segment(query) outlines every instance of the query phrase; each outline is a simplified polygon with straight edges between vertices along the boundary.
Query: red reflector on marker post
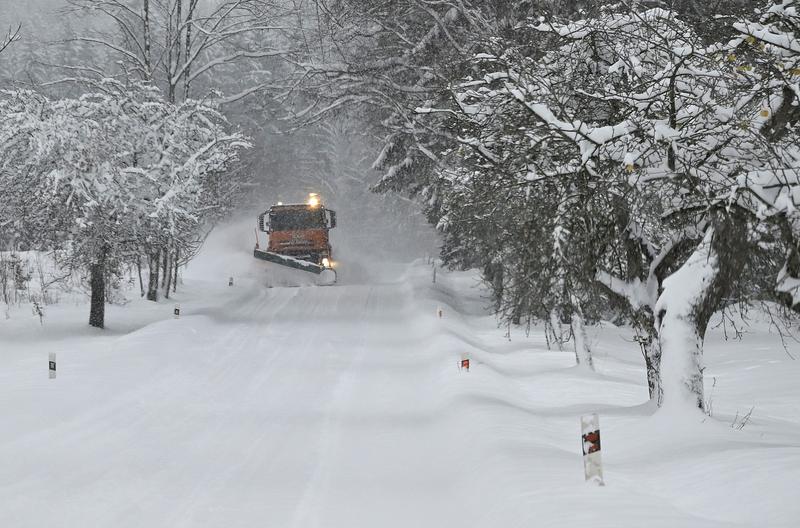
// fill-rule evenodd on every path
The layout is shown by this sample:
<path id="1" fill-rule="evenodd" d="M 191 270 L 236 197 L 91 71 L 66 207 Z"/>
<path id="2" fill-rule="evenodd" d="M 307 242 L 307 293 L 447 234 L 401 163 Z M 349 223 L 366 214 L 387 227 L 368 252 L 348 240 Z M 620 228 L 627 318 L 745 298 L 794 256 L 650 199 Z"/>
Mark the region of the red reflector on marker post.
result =
<path id="1" fill-rule="evenodd" d="M 586 481 L 592 481 L 603 487 L 604 484 L 602 471 L 600 433 L 599 428 L 599 418 L 597 414 L 594 414 L 581 417 L 582 441 L 582 449 Z"/>
<path id="2" fill-rule="evenodd" d="M 462 359 L 460 363 L 460 368 L 463 370 L 469 371 L 470 365 L 470 360 L 468 359 Z"/>

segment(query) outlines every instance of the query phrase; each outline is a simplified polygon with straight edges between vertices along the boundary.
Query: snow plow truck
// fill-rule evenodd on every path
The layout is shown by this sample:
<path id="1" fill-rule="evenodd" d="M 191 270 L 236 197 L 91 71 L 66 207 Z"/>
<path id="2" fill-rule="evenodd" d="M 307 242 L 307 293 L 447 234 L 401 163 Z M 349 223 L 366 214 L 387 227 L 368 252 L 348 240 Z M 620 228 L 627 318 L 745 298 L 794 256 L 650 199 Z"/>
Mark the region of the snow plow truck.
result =
<path id="1" fill-rule="evenodd" d="M 254 256 L 259 259 L 288 268 L 317 275 L 316 284 L 327 285 L 336 282 L 336 275 L 329 236 L 329 231 L 336 227 L 336 211 L 325 208 L 318 194 L 312 192 L 305 203 L 289 204 L 277 203 L 258 216 L 258 230 L 268 234 L 268 243 L 266 249 L 260 247 L 257 234 Z"/>

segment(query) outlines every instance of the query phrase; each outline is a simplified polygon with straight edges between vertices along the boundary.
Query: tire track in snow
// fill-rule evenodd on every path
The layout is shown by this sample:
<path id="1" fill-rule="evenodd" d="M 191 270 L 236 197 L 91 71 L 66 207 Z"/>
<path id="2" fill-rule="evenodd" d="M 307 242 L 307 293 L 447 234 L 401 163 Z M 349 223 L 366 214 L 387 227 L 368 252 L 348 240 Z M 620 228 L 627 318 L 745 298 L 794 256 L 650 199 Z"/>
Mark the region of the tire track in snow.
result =
<path id="1" fill-rule="evenodd" d="M 333 460 L 332 456 L 335 446 L 339 445 L 341 434 L 341 424 L 338 416 L 342 409 L 347 408 L 347 403 L 352 397 L 356 380 L 355 367 L 362 362 L 365 351 L 365 338 L 362 330 L 357 354 L 348 361 L 347 367 L 343 373 L 339 375 L 332 392 L 330 403 L 325 410 L 325 417 L 322 424 L 318 441 L 317 460 L 314 471 L 295 509 L 291 526 L 297 528 L 325 527 L 324 520 L 320 520 L 319 508 L 313 507 L 320 504 L 320 497 L 326 496 L 331 485 Z M 368 309 L 374 296 L 375 288 L 369 287 L 364 304 L 364 315 L 368 314 Z M 362 322 L 362 329 L 367 326 Z M 340 304 L 337 300 L 337 309 Z M 362 321 L 367 319 L 363 316 Z"/>

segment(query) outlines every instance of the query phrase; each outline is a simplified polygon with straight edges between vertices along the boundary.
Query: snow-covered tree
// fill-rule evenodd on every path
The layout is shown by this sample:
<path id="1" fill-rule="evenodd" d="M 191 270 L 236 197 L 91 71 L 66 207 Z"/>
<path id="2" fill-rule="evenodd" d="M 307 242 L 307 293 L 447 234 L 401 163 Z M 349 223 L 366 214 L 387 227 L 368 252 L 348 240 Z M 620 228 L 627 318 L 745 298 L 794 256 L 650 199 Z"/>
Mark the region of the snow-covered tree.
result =
<path id="1" fill-rule="evenodd" d="M 99 65 L 82 64 L 70 65 L 86 71 L 102 71 L 104 75 L 122 75 L 131 80 L 153 82 L 162 89 L 168 101 L 173 102 L 204 95 L 211 89 L 228 88 L 236 91 L 218 99 L 225 102 L 231 102 L 263 89 L 270 83 L 271 71 L 249 66 L 246 72 L 229 79 L 231 65 L 288 54 L 288 45 L 283 33 L 290 29 L 289 18 L 295 10 L 289 3 L 269 0 L 227 0 L 216 2 L 192 0 L 68 0 L 78 15 L 96 17 L 98 23 L 90 30 L 82 30 L 70 40 L 100 47 L 111 56 L 111 60 Z"/>
<path id="2" fill-rule="evenodd" d="M 475 242 L 469 235 L 463 251 L 491 263 L 484 268 L 506 315 L 515 323 L 522 318 L 541 320 L 557 329 L 563 320 L 575 323 L 570 333 L 577 338 L 583 335 L 584 310 L 591 304 L 593 313 L 599 308 L 597 285 L 592 274 L 608 243 L 610 217 L 619 216 L 625 197 L 615 178 L 596 178 L 606 162 L 587 155 L 575 132 L 551 125 L 560 115 L 566 122 L 579 112 L 599 125 L 614 121 L 614 107 L 591 96 L 592 88 L 603 84 L 598 72 L 608 68 L 599 45 L 588 39 L 554 36 L 537 27 L 529 28 L 517 39 L 526 43 L 524 48 L 500 39 L 489 43 L 486 49 L 503 50 L 496 55 L 484 52 L 476 57 L 483 70 L 483 76 L 468 78 L 454 87 L 452 110 L 429 108 L 430 113 L 449 113 L 458 116 L 452 128 L 459 130 L 461 147 L 449 161 L 470 167 L 459 173 L 459 186 L 481 194 L 492 212 L 479 218 L 501 219 L 502 226 L 477 237 L 491 237 L 493 249 Z M 456 203 L 450 202 L 451 191 L 445 186 L 445 214 L 440 224 L 445 230 L 446 241 L 462 240 L 471 223 L 453 222 Z M 585 340 L 579 340 L 580 363 L 591 364 Z M 470 265 L 469 260 L 450 259 L 451 263 Z M 587 93 L 573 90 L 574 86 L 583 86 Z M 453 181 L 447 173 L 444 180 Z"/>
<path id="3" fill-rule="evenodd" d="M 450 98 L 447 87 L 451 80 L 463 75 L 475 35 L 481 34 L 489 12 L 506 9 L 508 2 L 465 2 L 449 3 L 409 0 L 393 1 L 338 0 L 324 3 L 318 22 L 325 40 L 298 63 L 297 76 L 304 97 L 298 100 L 295 118 L 304 123 L 315 123 L 337 110 L 348 109 L 365 122 L 382 147 L 373 164 L 384 176 L 377 186 L 380 191 L 400 191 L 423 198 L 433 207 L 436 202 L 435 181 L 429 178 L 440 161 L 440 153 L 456 141 L 438 115 L 421 116 L 416 110 Z"/>
<path id="4" fill-rule="evenodd" d="M 455 126 L 464 134 L 459 140 L 475 152 L 466 158 L 468 168 L 457 171 L 462 179 L 494 174 L 533 195 L 546 196 L 538 205 L 550 215 L 585 227 L 575 246 L 587 244 L 595 251 L 582 251 L 585 263 L 574 268 L 583 281 L 573 281 L 573 292 L 588 289 L 586 278 L 602 285 L 609 295 L 625 303 L 635 325 L 642 329 L 652 396 L 660 394 L 659 358 L 663 357 L 665 399 L 677 403 L 689 401 L 702 406 L 702 341 L 710 316 L 733 299 L 767 295 L 758 276 L 774 270 L 775 260 L 763 257 L 765 244 L 775 236 L 775 229 L 764 221 L 763 191 L 764 173 L 785 175 L 793 160 L 792 142 L 761 133 L 780 101 L 762 97 L 751 67 L 732 57 L 724 44 L 708 44 L 673 12 L 660 9 L 618 11 L 614 8 L 577 22 L 539 21 L 531 28 L 554 38 L 552 50 L 540 54 L 520 53 L 506 42 L 499 42 L 500 53 L 477 56 L 487 70 L 482 77 L 465 79 L 454 91 L 454 108 L 429 108 L 426 112 L 456 114 Z M 450 232 L 461 229 L 451 221 L 452 209 L 443 216 Z M 515 207 L 504 194 L 493 206 Z M 565 282 L 557 280 L 548 289 L 552 297 Z M 563 207 L 576 192 L 582 198 L 569 207 Z M 520 297 L 505 285 L 502 294 L 509 298 Z M 573 237 L 582 232 L 566 229 Z"/>
<path id="5" fill-rule="evenodd" d="M 777 278 L 777 289 L 784 303 L 797 311 L 800 300 L 800 219 L 797 212 L 800 169 L 800 149 L 797 144 L 800 133 L 800 2 L 795 0 L 766 3 L 756 20 L 740 20 L 733 24 L 740 36 L 729 43 L 730 59 L 738 62 L 751 77 L 761 101 L 761 116 L 759 130 L 773 148 L 775 156 L 765 160 L 762 167 L 747 174 L 744 185 L 752 192 L 759 207 L 758 214 L 777 226 L 785 255 L 785 261 Z"/>
<path id="6" fill-rule="evenodd" d="M 176 106 L 164 102 L 157 90 L 144 85 L 126 86 L 107 80 L 96 84 L 93 92 L 76 99 L 52 100 L 30 91 L 4 92 L 0 104 L 0 160 L 0 188 L 15 193 L 10 202 L 18 205 L 0 210 L 4 223 L 16 224 L 41 249 L 63 249 L 67 255 L 64 264 L 74 271 L 88 270 L 92 294 L 90 325 L 103 327 L 107 277 L 143 254 L 150 256 L 167 245 L 188 251 L 205 219 L 219 210 L 215 188 L 211 183 L 229 170 L 246 142 L 239 134 L 225 132 L 225 122 L 218 113 L 192 100 Z"/>

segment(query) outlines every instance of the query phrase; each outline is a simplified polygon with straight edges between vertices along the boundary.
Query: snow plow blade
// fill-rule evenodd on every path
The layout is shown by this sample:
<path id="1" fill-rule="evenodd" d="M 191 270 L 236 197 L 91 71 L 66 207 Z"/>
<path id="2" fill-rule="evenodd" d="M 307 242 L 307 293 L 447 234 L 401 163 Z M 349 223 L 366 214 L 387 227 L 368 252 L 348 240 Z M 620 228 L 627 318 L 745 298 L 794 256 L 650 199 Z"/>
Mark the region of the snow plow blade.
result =
<path id="1" fill-rule="evenodd" d="M 320 276 L 313 282 L 319 285 L 330 285 L 336 283 L 336 274 L 335 270 L 306 261 L 275 253 L 258 249 L 254 249 L 254 256 L 255 258 L 290 268 L 314 274 Z"/>
<path id="2" fill-rule="evenodd" d="M 313 263 L 278 254 L 276 253 L 255 249 L 254 252 L 254 256 L 259 259 L 290 267 L 293 268 L 317 274 L 321 274 L 326 268 Z"/>

